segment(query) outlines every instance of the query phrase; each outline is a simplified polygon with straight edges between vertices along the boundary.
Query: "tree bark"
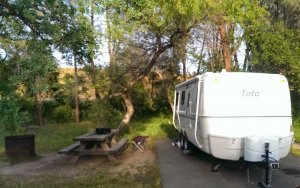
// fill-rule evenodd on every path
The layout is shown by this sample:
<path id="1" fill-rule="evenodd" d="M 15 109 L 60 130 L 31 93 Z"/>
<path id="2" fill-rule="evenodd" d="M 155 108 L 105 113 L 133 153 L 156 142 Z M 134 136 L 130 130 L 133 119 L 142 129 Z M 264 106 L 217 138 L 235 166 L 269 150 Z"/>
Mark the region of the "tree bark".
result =
<path id="1" fill-rule="evenodd" d="M 96 70 L 97 72 L 93 57 L 94 56 L 93 51 L 93 46 L 92 49 L 89 49 L 89 55 L 88 60 L 91 66 L 91 70 L 92 74 L 91 75 L 91 79 L 94 89 L 95 98 L 98 99 L 100 99 L 100 95 L 99 91 L 96 86 Z M 94 4 L 95 4 L 94 0 L 92 0 L 91 3 L 91 24 L 94 29 Z M 95 40 L 93 39 L 95 38 L 91 39 L 91 40 Z"/>
<path id="2" fill-rule="evenodd" d="M 125 103 L 126 109 L 126 113 L 120 123 L 118 127 L 119 133 L 121 133 L 123 132 L 125 127 L 127 126 L 131 119 L 134 113 L 134 107 L 132 102 L 131 93 L 131 89 L 127 89 L 124 91 L 125 92 L 121 94 L 123 99 Z"/>
<path id="3" fill-rule="evenodd" d="M 200 54 L 200 58 L 201 58 L 198 63 L 197 72 L 197 74 L 200 74 L 201 64 L 202 66 L 203 55 L 204 49 L 206 38 L 203 38 L 201 50 Z"/>
<path id="4" fill-rule="evenodd" d="M 246 44 L 245 54 L 243 66 L 243 71 L 250 71 L 246 68 L 248 68 L 248 64 L 250 60 L 250 49 L 249 45 L 251 44 L 247 43 Z"/>
<path id="5" fill-rule="evenodd" d="M 187 78 L 186 74 L 187 76 L 186 71 L 186 56 L 185 56 L 183 57 L 182 57 L 183 71 L 183 81 L 186 81 L 187 79 Z"/>
<path id="6" fill-rule="evenodd" d="M 37 106 L 36 104 L 37 111 L 37 115 L 39 126 L 43 126 L 44 125 L 43 108 L 43 97 L 41 92 L 39 91 L 41 79 L 39 75 L 36 78 L 36 85 L 37 89 L 36 96 Z"/>
<path id="7" fill-rule="evenodd" d="M 171 88 L 173 90 L 174 86 L 174 82 L 172 82 L 168 85 L 167 90 L 167 95 L 168 101 L 172 111 L 173 114 L 174 112 L 174 99 L 172 99 L 171 94 L 173 91 L 171 91 Z M 176 97 L 175 95 L 174 97 Z"/>
<path id="8" fill-rule="evenodd" d="M 107 9 L 105 13 L 106 18 L 107 32 L 107 36 L 108 50 L 110 61 L 110 65 L 114 64 L 115 62 L 115 55 L 112 43 L 111 28 L 111 26 L 109 20 L 109 9 Z"/>
<path id="9" fill-rule="evenodd" d="M 129 86 L 122 95 L 122 97 L 125 103 L 126 107 L 126 113 L 123 118 L 118 128 L 120 133 L 121 132 L 122 132 L 124 128 L 130 121 L 134 113 L 134 107 L 132 102 L 131 93 L 131 89 L 133 85 L 133 84 L 142 79 L 149 74 L 149 73 L 158 61 L 161 55 L 162 54 L 168 49 L 172 48 L 174 46 L 173 43 L 172 39 L 174 35 L 179 33 L 175 32 L 170 38 L 170 43 L 164 44 L 162 44 L 161 37 L 162 36 L 157 35 L 156 38 L 156 49 L 153 53 L 145 69 L 140 72 L 139 73 L 135 79 L 131 81 L 132 82 L 128 84 Z M 189 30 L 186 31 L 189 32 Z M 182 37 L 182 35 L 179 36 Z"/>
<path id="10" fill-rule="evenodd" d="M 234 55 L 234 70 L 237 71 L 239 70 L 239 65 L 237 52 L 235 50 Z"/>
<path id="11" fill-rule="evenodd" d="M 151 71 L 153 67 L 157 62 L 161 54 L 165 52 L 168 49 L 174 46 L 171 44 L 166 44 L 168 45 L 158 47 L 158 48 L 154 53 L 151 58 L 147 66 L 144 71 L 139 74 L 136 80 L 137 81 L 142 79 Z"/>
<path id="12" fill-rule="evenodd" d="M 74 83 L 75 81 L 74 93 L 75 109 L 75 119 L 76 123 L 79 123 L 80 121 L 80 114 L 79 97 L 79 88 L 78 77 L 78 73 L 77 64 L 76 55 L 74 55 Z"/>
<path id="13" fill-rule="evenodd" d="M 218 26 L 221 42 L 222 54 L 226 71 L 229 72 L 231 71 L 231 58 L 230 47 L 230 43 L 229 36 L 227 31 L 230 30 L 227 28 L 226 30 L 226 26 L 230 27 L 229 26 L 225 24 L 221 24 Z"/>

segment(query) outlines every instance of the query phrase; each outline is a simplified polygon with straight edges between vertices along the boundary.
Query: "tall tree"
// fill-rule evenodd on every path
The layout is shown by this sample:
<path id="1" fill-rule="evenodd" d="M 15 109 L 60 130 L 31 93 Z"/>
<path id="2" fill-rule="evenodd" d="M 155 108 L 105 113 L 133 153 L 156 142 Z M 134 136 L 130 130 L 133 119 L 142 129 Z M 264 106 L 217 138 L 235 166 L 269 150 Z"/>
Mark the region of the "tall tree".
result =
<path id="1" fill-rule="evenodd" d="M 124 97 L 123 97 L 127 110 L 123 119 L 119 126 L 120 129 L 127 125 L 131 118 L 134 112 L 134 106 L 131 100 L 131 89 L 133 85 L 146 77 L 159 61 L 161 56 L 176 45 L 177 46 L 185 46 L 189 31 L 204 17 L 200 17 L 202 9 L 201 1 L 181 1 L 173 2 L 166 0 L 155 0 L 151 1 L 131 1 L 129 2 L 123 1 L 116 3 L 113 0 L 109 5 L 115 8 L 110 12 L 109 18 L 112 18 L 111 25 L 111 31 L 115 41 L 119 44 L 115 52 L 118 52 L 116 62 L 124 62 L 124 64 L 115 65 L 125 72 L 122 73 L 131 76 L 126 79 L 127 84 L 120 90 Z M 128 49 L 135 49 L 135 53 L 131 53 L 130 57 L 131 59 L 127 61 L 121 61 L 125 57 L 124 52 L 128 53 Z M 184 56 L 185 52 L 179 55 Z M 185 57 L 181 58 L 185 61 Z"/>
<path id="2" fill-rule="evenodd" d="M 255 26 L 263 23 L 266 13 L 264 9 L 260 5 L 258 0 L 251 0 L 247 1 L 241 0 L 230 0 L 214 1 L 206 0 L 207 11 L 207 21 L 217 27 L 220 45 L 221 47 L 222 59 L 224 63 L 224 66 L 227 71 L 231 71 L 232 67 L 232 58 L 238 48 L 239 48 L 241 40 L 239 38 L 242 36 L 237 36 L 235 32 L 238 28 L 255 27 Z"/>
<path id="3" fill-rule="evenodd" d="M 99 53 L 99 44 L 101 41 L 100 36 L 102 32 L 97 30 L 100 29 L 98 30 L 102 29 L 96 26 L 95 21 L 96 17 L 100 17 L 103 13 L 101 9 L 102 9 L 102 5 L 101 5 L 94 0 L 89 1 L 85 0 L 79 0 L 81 1 L 77 1 L 77 2 L 79 9 L 78 14 L 80 14 L 80 17 L 84 17 L 86 21 L 87 22 L 85 27 L 90 27 L 90 29 L 88 33 L 86 33 L 86 41 L 88 49 L 87 50 L 87 54 L 86 61 L 88 62 L 84 62 L 85 67 L 84 71 L 85 69 L 87 71 L 91 81 L 91 86 L 93 89 L 95 98 L 98 99 L 100 98 L 99 86 L 97 84 L 97 73 L 100 71 L 98 70 L 94 60 L 97 56 Z"/>
<path id="4" fill-rule="evenodd" d="M 250 72 L 251 71 L 270 72 L 283 74 L 289 78 L 291 90 L 299 91 L 299 83 L 300 79 L 299 74 L 299 58 L 300 49 L 299 40 L 300 32 L 297 28 L 297 21 L 294 26 L 288 20 L 292 18 L 296 18 L 297 13 L 295 11 L 291 11 L 289 16 L 283 16 L 288 13 L 285 11 L 290 3 L 298 3 L 293 1 L 277 1 L 274 0 L 270 1 L 262 1 L 264 6 L 267 6 L 270 13 L 269 21 L 264 25 L 257 27 L 248 27 L 245 32 L 247 43 L 246 63 L 251 66 Z"/>
<path id="5" fill-rule="evenodd" d="M 37 38 L 49 41 L 55 43 L 54 41 L 61 36 L 68 27 L 71 22 L 71 18 L 75 11 L 74 7 L 68 2 L 62 0 L 46 1 L 24 0 L 10 1 L 4 0 L 0 0 L 0 8 L 1 30 L 0 36 L 5 38 L 16 39 L 30 39 L 33 35 Z"/>
<path id="6" fill-rule="evenodd" d="M 58 76 L 57 71 L 57 65 L 52 53 L 51 49 L 48 44 L 42 41 L 36 40 L 26 41 L 25 49 L 23 49 L 23 53 L 21 58 L 17 61 L 15 63 L 18 68 L 17 72 L 13 76 L 9 76 L 18 90 L 23 90 L 22 95 L 32 97 L 30 96 L 34 96 L 34 100 L 36 104 L 36 111 L 38 123 L 40 126 L 44 125 L 44 110 L 43 105 L 45 98 L 49 96 L 49 92 L 52 90 Z"/>

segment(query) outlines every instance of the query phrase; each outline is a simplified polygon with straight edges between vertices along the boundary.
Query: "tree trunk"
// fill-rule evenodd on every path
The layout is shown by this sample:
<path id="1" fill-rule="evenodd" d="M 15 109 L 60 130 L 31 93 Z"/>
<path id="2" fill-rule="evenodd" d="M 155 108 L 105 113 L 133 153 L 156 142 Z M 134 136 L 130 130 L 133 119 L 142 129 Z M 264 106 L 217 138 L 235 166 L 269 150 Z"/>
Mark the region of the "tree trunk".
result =
<path id="1" fill-rule="evenodd" d="M 237 71 L 239 70 L 239 65 L 237 53 L 235 50 L 234 55 L 234 70 Z"/>
<path id="2" fill-rule="evenodd" d="M 231 60 L 230 45 L 229 36 L 227 30 L 229 30 L 228 28 L 226 29 L 227 24 L 220 24 L 218 27 L 221 40 L 222 54 L 226 71 L 229 72 L 231 71 Z"/>
<path id="3" fill-rule="evenodd" d="M 123 94 L 122 92 L 122 97 L 125 103 L 126 109 L 126 113 L 123 118 L 118 127 L 119 133 L 122 133 L 124 130 L 125 126 L 127 126 L 131 119 L 134 113 L 134 107 L 132 102 L 131 93 L 131 87 L 128 91 L 128 89 L 126 89 Z"/>
<path id="4" fill-rule="evenodd" d="M 92 48 L 90 47 L 89 51 L 89 55 L 88 59 L 91 66 L 91 70 L 92 74 L 91 75 L 91 79 L 94 89 L 95 98 L 98 99 L 100 99 L 100 95 L 99 91 L 96 86 L 96 67 L 93 59 L 94 55 L 93 50 L 93 46 Z M 91 24 L 94 29 L 94 4 L 95 4 L 94 0 L 92 0 L 91 3 Z M 94 40 L 93 38 L 92 40 Z"/>
<path id="5" fill-rule="evenodd" d="M 174 86 L 174 82 L 170 82 L 172 83 L 168 84 L 167 91 L 167 95 L 168 101 L 172 111 L 173 114 L 174 112 L 174 99 L 172 99 L 171 94 L 173 91 Z M 176 97 L 175 95 L 174 97 Z"/>
<path id="6" fill-rule="evenodd" d="M 36 78 L 36 85 L 38 92 L 37 90 L 36 95 L 37 107 L 36 105 L 37 111 L 37 115 L 39 126 L 43 126 L 44 124 L 43 109 L 43 97 L 40 91 L 39 91 L 41 79 L 39 75 Z"/>
<path id="7" fill-rule="evenodd" d="M 38 118 L 39 126 L 43 126 L 44 124 L 43 109 L 44 109 L 43 106 L 43 101 L 40 93 L 39 92 L 36 96 L 37 100 L 37 114 Z"/>
<path id="8" fill-rule="evenodd" d="M 76 123 L 79 123 L 80 121 L 80 115 L 79 98 L 79 90 L 78 75 L 77 64 L 76 55 L 74 55 L 74 83 L 75 81 L 74 93 L 75 109 L 75 119 Z"/>
<path id="9" fill-rule="evenodd" d="M 246 68 L 248 68 L 248 64 L 250 60 L 250 52 L 249 45 L 250 44 L 246 43 L 245 56 L 243 66 L 243 71 L 250 71 Z"/>
<path id="10" fill-rule="evenodd" d="M 109 9 L 107 9 L 105 14 L 106 18 L 107 32 L 107 36 L 108 50 L 110 61 L 110 65 L 114 64 L 115 62 L 115 57 L 114 50 L 112 44 L 111 28 L 111 26 L 109 20 Z"/>
<path id="11" fill-rule="evenodd" d="M 186 74 L 187 76 L 186 71 L 186 58 L 185 55 L 182 59 L 183 69 L 183 81 L 186 81 L 187 79 L 187 78 Z"/>
<path id="12" fill-rule="evenodd" d="M 200 54 L 200 58 L 201 58 L 198 63 L 197 72 L 197 74 L 200 74 L 201 64 L 202 66 L 203 55 L 204 49 L 206 38 L 203 38 L 201 50 Z"/>

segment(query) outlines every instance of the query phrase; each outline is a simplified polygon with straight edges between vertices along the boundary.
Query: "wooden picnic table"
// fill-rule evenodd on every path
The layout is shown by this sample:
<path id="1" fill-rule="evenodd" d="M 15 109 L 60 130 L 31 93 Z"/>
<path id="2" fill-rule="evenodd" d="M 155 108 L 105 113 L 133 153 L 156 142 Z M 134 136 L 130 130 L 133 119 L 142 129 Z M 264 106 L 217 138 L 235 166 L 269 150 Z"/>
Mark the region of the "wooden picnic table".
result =
<path id="1" fill-rule="evenodd" d="M 79 157 L 79 156 L 86 155 L 105 155 L 111 160 L 116 160 L 115 156 L 127 146 L 127 141 L 126 139 L 122 139 L 118 142 L 117 143 L 114 136 L 118 133 L 118 129 L 112 129 L 110 133 L 106 134 L 96 134 L 96 132 L 95 131 L 91 131 L 82 135 L 78 136 L 74 138 L 75 143 L 59 151 L 58 153 L 63 154 L 72 154 L 78 157 L 74 160 L 77 161 Z"/>
<path id="2" fill-rule="evenodd" d="M 87 133 L 80 136 L 74 138 L 74 141 L 89 142 L 102 142 L 107 140 L 108 139 L 114 139 L 115 136 L 118 131 L 118 129 L 112 129 L 110 133 L 108 134 L 96 134 L 96 132 L 95 131 L 91 131 Z"/>

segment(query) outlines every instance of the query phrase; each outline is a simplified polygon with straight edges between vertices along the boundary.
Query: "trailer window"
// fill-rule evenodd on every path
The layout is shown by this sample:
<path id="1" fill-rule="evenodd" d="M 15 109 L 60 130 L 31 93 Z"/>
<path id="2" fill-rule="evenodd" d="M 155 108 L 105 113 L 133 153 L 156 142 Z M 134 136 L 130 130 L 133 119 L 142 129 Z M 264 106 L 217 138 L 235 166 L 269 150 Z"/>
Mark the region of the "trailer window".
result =
<path id="1" fill-rule="evenodd" d="M 176 92 L 175 101 L 175 105 L 178 106 L 178 100 L 179 92 Z"/>
<path id="2" fill-rule="evenodd" d="M 181 105 L 184 105 L 185 97 L 185 91 L 182 91 L 181 96 Z"/>
<path id="3" fill-rule="evenodd" d="M 190 97 L 190 93 L 188 93 L 187 106 L 188 107 L 189 107 Z"/>

